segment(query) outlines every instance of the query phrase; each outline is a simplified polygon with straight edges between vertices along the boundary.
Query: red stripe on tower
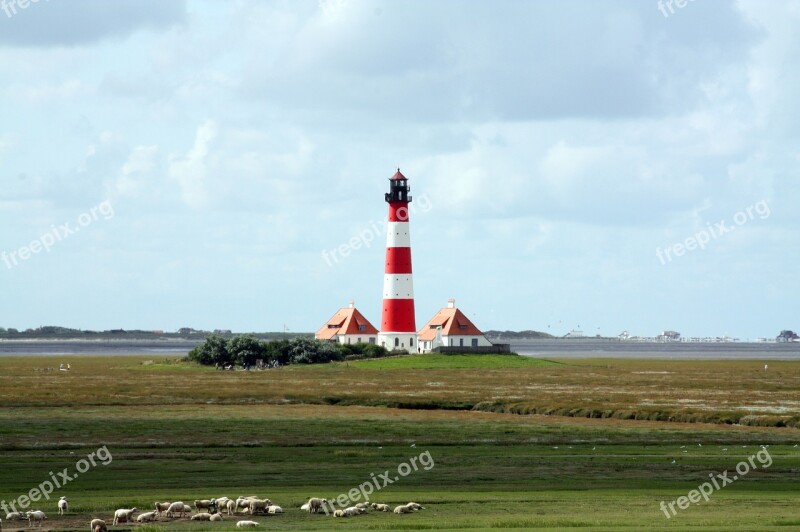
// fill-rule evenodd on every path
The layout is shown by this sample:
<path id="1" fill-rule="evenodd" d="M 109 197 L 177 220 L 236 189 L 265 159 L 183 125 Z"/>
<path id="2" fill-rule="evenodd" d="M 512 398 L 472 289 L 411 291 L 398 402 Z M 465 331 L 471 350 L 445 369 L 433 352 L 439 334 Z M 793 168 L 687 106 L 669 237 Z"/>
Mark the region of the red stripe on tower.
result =
<path id="1" fill-rule="evenodd" d="M 389 179 L 390 191 L 385 194 L 385 200 L 389 205 L 387 235 L 387 246 L 384 275 L 381 329 L 379 335 L 380 343 L 389 349 L 416 351 L 416 334 L 409 225 L 409 204 L 412 200 L 407 178 L 399 170 Z"/>

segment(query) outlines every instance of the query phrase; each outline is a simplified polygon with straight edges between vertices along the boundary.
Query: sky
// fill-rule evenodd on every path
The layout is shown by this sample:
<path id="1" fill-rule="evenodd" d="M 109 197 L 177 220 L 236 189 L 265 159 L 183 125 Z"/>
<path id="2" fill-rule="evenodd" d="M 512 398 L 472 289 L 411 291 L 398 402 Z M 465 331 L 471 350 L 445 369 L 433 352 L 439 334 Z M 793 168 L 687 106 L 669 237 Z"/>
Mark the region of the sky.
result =
<path id="1" fill-rule="evenodd" d="M 673 329 L 687 336 L 775 337 L 782 329 L 798 329 L 800 214 L 800 0 L 695 0 L 683 4 L 655 0 L 463 1 L 373 0 L 246 1 L 142 0 L 0 0 L 0 327 L 24 329 L 50 324 L 86 329 L 231 329 L 235 331 L 314 331 L 351 299 L 373 324 L 380 322 L 388 180 L 399 166 L 412 188 L 411 230 L 417 327 L 421 326 L 451 299 L 482 329 L 538 330 L 561 335 L 578 328 L 588 335 L 655 335 Z"/>

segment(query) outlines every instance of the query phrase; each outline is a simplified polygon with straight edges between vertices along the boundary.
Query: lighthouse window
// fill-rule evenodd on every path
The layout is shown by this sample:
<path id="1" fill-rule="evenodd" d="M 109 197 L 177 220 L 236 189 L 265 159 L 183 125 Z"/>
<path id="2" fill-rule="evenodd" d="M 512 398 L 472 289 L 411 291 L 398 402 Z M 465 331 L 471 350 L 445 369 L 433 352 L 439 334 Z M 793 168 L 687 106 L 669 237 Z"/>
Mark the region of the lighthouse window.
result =
<path id="1" fill-rule="evenodd" d="M 394 341 L 395 348 L 396 347 L 400 346 L 399 345 L 399 338 L 395 338 Z"/>
<path id="2" fill-rule="evenodd" d="M 409 344 L 412 348 L 413 347 L 413 338 L 409 340 Z"/>

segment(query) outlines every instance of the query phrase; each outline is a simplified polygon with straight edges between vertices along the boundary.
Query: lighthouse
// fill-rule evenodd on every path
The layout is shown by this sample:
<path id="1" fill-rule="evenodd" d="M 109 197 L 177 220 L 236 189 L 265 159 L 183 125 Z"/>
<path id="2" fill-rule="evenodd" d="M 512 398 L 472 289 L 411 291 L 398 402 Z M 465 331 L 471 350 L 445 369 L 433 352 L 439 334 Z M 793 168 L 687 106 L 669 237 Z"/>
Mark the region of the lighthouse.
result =
<path id="1" fill-rule="evenodd" d="M 398 170 L 389 180 L 389 192 L 385 194 L 385 200 L 388 204 L 387 244 L 384 273 L 382 314 L 379 338 L 379 343 L 390 350 L 406 350 L 413 353 L 417 350 L 410 239 L 409 222 L 409 204 L 412 200 L 407 178 Z"/>

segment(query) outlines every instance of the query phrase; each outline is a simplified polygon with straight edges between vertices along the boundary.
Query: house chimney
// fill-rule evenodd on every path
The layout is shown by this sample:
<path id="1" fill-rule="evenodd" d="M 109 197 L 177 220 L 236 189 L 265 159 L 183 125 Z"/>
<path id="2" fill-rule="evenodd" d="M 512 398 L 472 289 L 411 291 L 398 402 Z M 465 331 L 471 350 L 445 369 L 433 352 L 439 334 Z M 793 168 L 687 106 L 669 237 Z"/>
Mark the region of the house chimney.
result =
<path id="1" fill-rule="evenodd" d="M 349 308 L 354 308 L 354 300 L 352 299 L 350 300 L 349 301 Z"/>
<path id="2" fill-rule="evenodd" d="M 453 298 L 449 298 L 447 302 L 447 308 L 455 308 L 455 299 Z"/>

